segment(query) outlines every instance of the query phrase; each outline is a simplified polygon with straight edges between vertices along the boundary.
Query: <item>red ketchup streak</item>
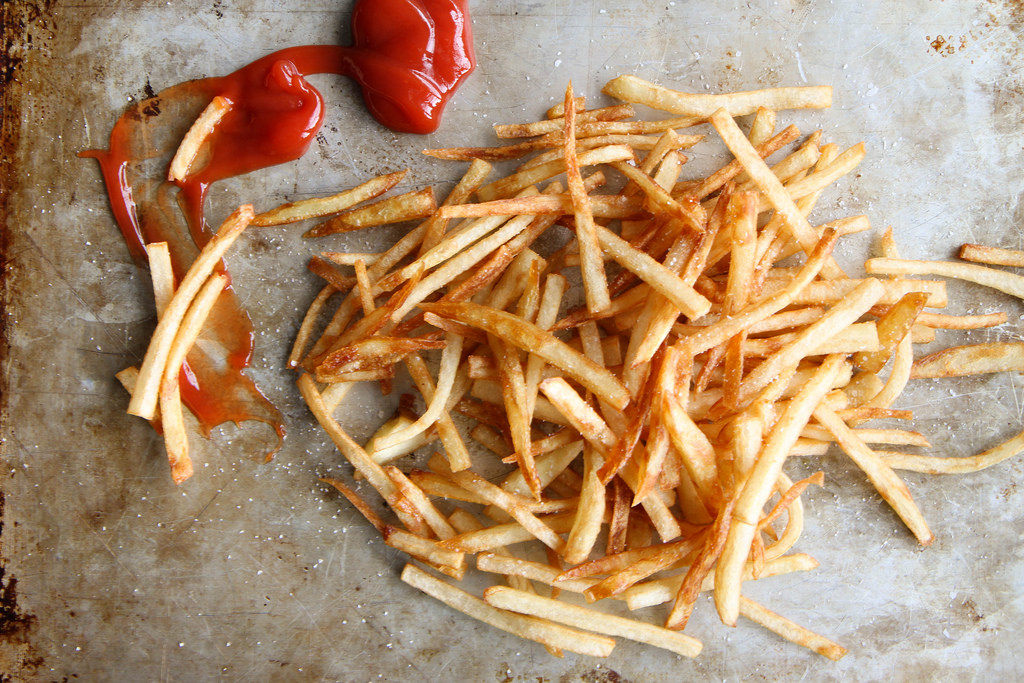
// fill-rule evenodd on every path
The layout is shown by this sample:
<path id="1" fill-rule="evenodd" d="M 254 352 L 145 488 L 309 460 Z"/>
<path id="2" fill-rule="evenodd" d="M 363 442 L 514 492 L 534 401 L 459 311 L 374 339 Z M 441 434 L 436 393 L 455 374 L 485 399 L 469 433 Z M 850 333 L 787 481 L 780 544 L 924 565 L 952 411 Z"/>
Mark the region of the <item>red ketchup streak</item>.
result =
<path id="1" fill-rule="evenodd" d="M 115 218 L 135 260 L 144 266 L 146 243 L 164 241 L 169 244 L 176 274 L 180 278 L 213 233 L 204 216 L 205 198 L 212 182 L 298 159 L 304 154 L 324 121 L 324 98 L 304 77 L 315 73 L 351 76 L 360 86 L 368 109 L 380 123 L 397 131 L 424 134 L 437 130 L 446 101 L 475 67 L 467 0 L 359 0 L 352 11 L 352 46 L 298 46 L 274 52 L 226 76 L 189 81 L 167 89 L 131 107 L 114 125 L 108 150 L 89 150 L 79 154 L 99 161 Z M 252 358 L 253 324 L 230 288 L 219 299 L 202 337 L 213 343 L 195 345 L 182 372 L 182 399 L 199 420 L 205 433 L 226 421 L 262 420 L 283 436 L 283 417 L 243 372 Z M 210 138 L 206 152 L 193 166 L 187 178 L 174 184 L 165 181 L 168 163 L 183 135 L 204 107 L 217 95 L 230 99 L 231 107 Z"/>

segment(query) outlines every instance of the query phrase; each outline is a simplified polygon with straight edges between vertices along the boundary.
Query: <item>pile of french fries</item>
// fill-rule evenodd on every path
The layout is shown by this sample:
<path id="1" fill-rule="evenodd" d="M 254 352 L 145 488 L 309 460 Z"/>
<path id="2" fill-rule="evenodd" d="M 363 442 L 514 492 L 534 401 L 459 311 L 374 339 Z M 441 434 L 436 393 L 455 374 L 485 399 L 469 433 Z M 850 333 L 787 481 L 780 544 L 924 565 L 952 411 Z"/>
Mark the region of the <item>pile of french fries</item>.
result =
<path id="1" fill-rule="evenodd" d="M 840 236 L 871 228 L 864 215 L 812 226 L 808 219 L 822 190 L 854 170 L 866 152 L 862 143 L 844 151 L 790 125 L 777 131 L 778 111 L 830 106 L 830 88 L 788 88 L 721 95 L 691 95 L 625 75 L 609 82 L 604 92 L 625 103 L 591 110 L 571 92 L 539 122 L 495 127 L 499 137 L 516 139 L 494 147 L 427 150 L 435 157 L 473 163 L 439 207 L 428 191 L 379 199 L 403 177 L 392 173 L 335 196 L 289 204 L 251 219 L 259 227 L 332 216 L 306 234 L 314 236 L 424 218 L 384 253 L 321 252 L 309 265 L 326 283 L 307 312 L 290 357 L 302 396 L 340 451 L 391 510 L 386 515 L 342 480 L 328 479 L 392 545 L 422 564 L 407 564 L 401 580 L 475 618 L 546 646 L 549 651 L 608 656 L 616 635 L 695 657 L 702 644 L 683 632 L 701 592 L 710 591 L 722 623 L 734 625 L 740 615 L 831 659 L 841 658 L 845 648 L 743 596 L 743 583 L 818 566 L 808 554 L 791 552 L 803 529 L 802 494 L 822 473 L 794 482 L 784 473 L 787 458 L 821 456 L 835 445 L 849 456 L 923 546 L 934 536 L 897 471 L 972 472 L 998 463 L 1024 450 L 1024 433 L 975 457 L 956 458 L 900 452 L 899 447 L 928 447 L 927 438 L 912 429 L 863 427 L 872 420 L 906 421 L 912 413 L 893 406 L 910 379 L 1024 370 L 1024 344 L 1008 342 L 957 347 L 914 360 L 914 344 L 930 343 L 938 330 L 970 330 L 1000 325 L 1007 314 L 947 316 L 945 280 L 907 278 L 914 275 L 960 278 L 1024 297 L 1024 278 L 989 265 L 1024 265 L 1023 253 L 966 244 L 957 263 L 901 260 L 889 230 L 880 240 L 884 257 L 866 261 L 867 278 L 848 277 L 831 256 Z M 387 393 L 404 367 L 420 396 L 403 396 L 397 413 L 361 446 L 341 428 L 346 395 L 356 382 L 375 381 Z M 709 136 L 720 138 L 733 158 L 707 177 L 687 177 L 685 151 Z M 495 583 L 479 597 L 455 585 L 467 572 L 467 554 Z M 636 121 L 633 103 L 668 111 L 674 118 Z M 492 162 L 520 160 L 511 174 L 492 180 Z M 394 461 L 416 452 L 415 467 L 398 468 Z M 621 604 L 643 617 L 621 617 Z"/>

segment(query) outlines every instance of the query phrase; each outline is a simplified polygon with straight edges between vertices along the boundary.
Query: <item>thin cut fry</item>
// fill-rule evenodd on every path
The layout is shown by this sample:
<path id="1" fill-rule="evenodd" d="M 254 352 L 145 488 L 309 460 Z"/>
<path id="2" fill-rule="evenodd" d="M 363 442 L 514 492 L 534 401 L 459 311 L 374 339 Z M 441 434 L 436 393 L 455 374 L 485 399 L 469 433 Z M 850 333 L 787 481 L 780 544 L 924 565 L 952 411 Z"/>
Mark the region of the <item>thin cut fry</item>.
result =
<path id="1" fill-rule="evenodd" d="M 453 608 L 475 619 L 515 635 L 568 651 L 599 657 L 607 657 L 614 646 L 614 640 L 572 629 L 545 620 L 513 613 L 493 607 L 482 600 L 423 571 L 408 563 L 401 574 L 402 581 L 422 591 Z"/>
<path id="2" fill-rule="evenodd" d="M 832 90 L 829 86 L 781 88 L 715 95 L 684 93 L 659 86 L 632 75 L 623 75 L 613 79 L 606 84 L 602 92 L 612 97 L 666 111 L 672 114 L 698 116 L 707 118 L 723 107 L 734 117 L 755 113 L 759 107 L 776 110 L 807 108 L 826 108 L 831 106 Z"/>
<path id="3" fill-rule="evenodd" d="M 203 249 L 182 280 L 154 332 L 139 372 L 138 384 L 129 404 L 128 413 L 152 420 L 157 404 L 160 383 L 175 334 L 191 302 L 225 252 L 252 220 L 254 213 L 251 205 L 244 205 L 238 209 L 225 221 Z"/>
<path id="4" fill-rule="evenodd" d="M 191 166 L 203 145 L 223 118 L 230 110 L 233 103 L 225 96 L 216 96 L 204 109 L 189 129 L 179 146 L 170 164 L 168 174 L 168 181 L 173 182 L 184 180 L 187 176 Z"/>
<path id="5" fill-rule="evenodd" d="M 701 642 L 687 635 L 635 620 L 608 614 L 602 612 L 502 586 L 493 586 L 485 591 L 484 598 L 487 603 L 500 608 L 551 620 L 571 626 L 612 636 L 617 636 L 659 647 L 687 657 L 696 657 L 702 648 Z"/>

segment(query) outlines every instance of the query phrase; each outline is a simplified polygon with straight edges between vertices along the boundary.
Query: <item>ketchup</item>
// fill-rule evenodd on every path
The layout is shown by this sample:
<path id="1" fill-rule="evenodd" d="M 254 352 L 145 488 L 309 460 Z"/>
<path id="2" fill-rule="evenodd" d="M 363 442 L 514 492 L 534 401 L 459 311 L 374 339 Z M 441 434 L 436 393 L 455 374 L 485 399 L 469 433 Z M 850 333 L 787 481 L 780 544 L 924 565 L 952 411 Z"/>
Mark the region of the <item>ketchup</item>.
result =
<path id="1" fill-rule="evenodd" d="M 298 159 L 305 153 L 324 120 L 324 98 L 304 77 L 324 73 L 351 76 L 360 86 L 368 109 L 380 123 L 397 131 L 424 134 L 437 130 L 445 103 L 475 67 L 467 0 L 359 0 L 352 12 L 352 46 L 311 45 L 287 48 L 266 56 L 226 76 L 194 80 L 171 87 L 131 107 L 114 125 L 108 150 L 87 150 L 79 155 L 99 160 L 114 215 L 130 251 L 140 266 L 146 263 L 145 244 L 162 241 L 168 242 L 176 275 L 180 278 L 213 233 L 204 216 L 205 199 L 212 182 Z M 260 420 L 272 426 L 283 437 L 283 417 L 242 371 L 250 363 L 253 347 L 253 323 L 230 287 L 218 300 L 202 336 L 216 343 L 195 345 L 181 373 L 182 398 L 208 435 L 212 427 L 228 421 Z M 189 125 L 215 96 L 230 99 L 231 107 L 209 138 L 206 153 L 194 163 L 186 178 L 173 184 L 166 181 L 167 165 Z"/>

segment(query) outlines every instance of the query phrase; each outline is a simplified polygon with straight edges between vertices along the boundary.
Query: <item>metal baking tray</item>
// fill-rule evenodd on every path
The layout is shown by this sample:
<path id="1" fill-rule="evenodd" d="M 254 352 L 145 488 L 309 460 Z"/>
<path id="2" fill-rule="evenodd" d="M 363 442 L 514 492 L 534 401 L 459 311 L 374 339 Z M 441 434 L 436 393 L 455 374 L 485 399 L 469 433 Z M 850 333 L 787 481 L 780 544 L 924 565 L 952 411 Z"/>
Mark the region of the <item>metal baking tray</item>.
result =
<path id="1" fill-rule="evenodd" d="M 819 570 L 750 584 L 750 594 L 781 613 L 842 643 L 851 653 L 835 664 L 747 623 L 727 630 L 703 599 L 689 628 L 706 646 L 694 662 L 622 640 L 608 660 L 550 656 L 542 647 L 471 622 L 398 581 L 402 556 L 383 545 L 347 503 L 316 480 L 348 469 L 302 405 L 283 359 L 317 282 L 304 268 L 314 248 L 366 250 L 395 238 L 397 229 L 340 236 L 312 247 L 293 230 L 252 231 L 228 259 L 235 284 L 259 331 L 252 375 L 285 413 L 289 432 L 283 451 L 268 465 L 260 457 L 270 437 L 261 426 L 224 426 L 207 441 L 194 438 L 196 477 L 178 488 L 169 479 L 161 441 L 144 421 L 124 414 L 127 398 L 113 374 L 141 357 L 154 322 L 148 279 L 135 267 L 113 223 L 95 161 L 75 157 L 80 150 L 105 146 L 113 122 L 131 102 L 185 79 L 223 74 L 276 49 L 297 44 L 348 41 L 349 0 L 86 3 L 4 2 L 3 171 L 4 263 L 2 408 L 3 576 L 0 610 L 0 680 L 549 681 L 800 680 L 989 680 L 1024 673 L 1020 636 L 1024 631 L 1024 459 L 964 477 L 905 476 L 938 539 L 922 550 L 859 474 L 836 452 L 814 463 L 792 463 L 794 473 L 824 468 L 827 486 L 807 493 L 807 530 L 796 548 L 820 559 Z M 214 221 L 245 200 L 262 207 L 352 186 L 374 174 L 409 167 L 404 189 L 452 182 L 464 167 L 424 158 L 423 147 L 490 144 L 492 123 L 532 120 L 561 97 L 568 81 L 598 103 L 602 84 L 619 73 L 633 73 L 683 90 L 714 91 L 825 83 L 835 88 L 831 111 L 782 113 L 779 118 L 844 146 L 865 140 L 869 155 L 858 172 L 825 193 L 813 221 L 866 212 L 877 231 L 889 225 L 909 257 L 949 258 L 964 240 L 1020 248 L 1024 205 L 1024 59 L 1019 6 L 1009 0 L 881 3 L 481 0 L 472 4 L 479 68 L 453 101 L 438 132 L 425 138 L 391 133 L 367 116 L 353 82 L 333 77 L 314 77 L 328 104 L 326 124 L 308 155 L 296 162 L 215 185 L 209 212 Z M 1004 375 L 944 383 L 920 381 L 902 400 L 939 454 L 965 455 L 994 445 L 1022 429 L 1020 377 Z M 1011 322 L 968 340 L 1020 339 L 1021 302 L 979 288 L 950 284 L 953 312 L 1006 310 Z M 394 405 L 362 387 L 347 399 L 346 429 L 364 439 Z M 855 274 L 872 248 L 873 235 L 844 241 L 839 260 Z M 718 155 L 712 144 L 693 150 L 693 169 L 711 169 Z M 964 338 L 940 333 L 935 349 Z"/>

